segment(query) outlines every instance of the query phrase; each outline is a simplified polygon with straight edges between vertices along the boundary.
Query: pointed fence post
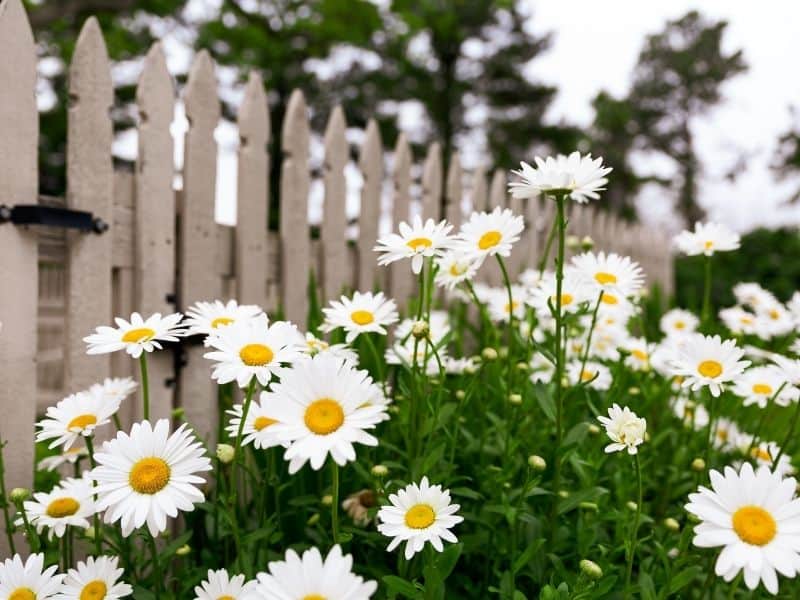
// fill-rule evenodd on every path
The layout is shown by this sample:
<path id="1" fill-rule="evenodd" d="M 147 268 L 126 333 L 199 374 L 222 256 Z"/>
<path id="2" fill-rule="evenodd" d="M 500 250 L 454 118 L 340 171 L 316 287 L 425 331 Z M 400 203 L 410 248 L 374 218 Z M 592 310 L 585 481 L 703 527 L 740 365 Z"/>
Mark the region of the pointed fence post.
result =
<path id="1" fill-rule="evenodd" d="M 442 182 L 442 165 L 441 148 L 439 142 L 435 142 L 429 147 L 423 168 L 422 183 L 422 217 L 423 221 L 431 217 L 436 221 L 440 220 L 441 210 Z"/>
<path id="2" fill-rule="evenodd" d="M 493 172 L 489 189 L 487 212 L 491 212 L 496 208 L 504 209 L 507 205 L 506 180 L 506 176 L 504 171 L 498 169 Z M 498 286 L 503 285 L 502 274 L 495 258 L 490 261 L 487 261 L 481 269 L 484 273 L 484 280 L 492 286 Z M 512 276 L 511 271 L 508 275 Z"/>
<path id="3" fill-rule="evenodd" d="M 446 217 L 449 223 L 453 225 L 455 232 L 460 227 L 462 220 L 462 206 L 463 192 L 462 187 L 463 171 L 461 166 L 460 155 L 456 151 L 451 158 L 450 164 L 448 169 L 445 194 L 446 200 Z"/>
<path id="4" fill-rule="evenodd" d="M 377 257 L 373 249 L 377 240 L 379 220 L 381 212 L 381 196 L 383 173 L 383 156 L 381 136 L 377 123 L 374 119 L 370 119 L 367 126 L 359 158 L 359 167 L 364 180 L 361 196 L 359 223 L 357 288 L 362 291 L 368 291 L 374 289 L 376 282 L 376 263 Z"/>
<path id="5" fill-rule="evenodd" d="M 321 267 L 320 287 L 322 304 L 326 304 L 328 300 L 339 297 L 345 288 L 353 285 L 347 278 L 348 266 L 346 231 L 347 225 L 345 209 L 346 195 L 346 184 L 344 168 L 348 161 L 348 145 L 346 139 L 346 124 L 342 106 L 335 106 L 329 118 L 324 137 L 325 158 L 324 163 L 324 193 L 323 216 L 320 234 L 321 239 L 319 263 Z"/>
<path id="6" fill-rule="evenodd" d="M 398 137 L 394 152 L 394 161 L 392 177 L 393 181 L 392 231 L 396 231 L 400 222 L 408 221 L 410 217 L 411 151 L 405 134 L 401 133 Z M 412 274 L 409 265 L 400 260 L 389 266 L 389 287 L 391 294 L 401 309 L 405 307 L 413 288 Z"/>

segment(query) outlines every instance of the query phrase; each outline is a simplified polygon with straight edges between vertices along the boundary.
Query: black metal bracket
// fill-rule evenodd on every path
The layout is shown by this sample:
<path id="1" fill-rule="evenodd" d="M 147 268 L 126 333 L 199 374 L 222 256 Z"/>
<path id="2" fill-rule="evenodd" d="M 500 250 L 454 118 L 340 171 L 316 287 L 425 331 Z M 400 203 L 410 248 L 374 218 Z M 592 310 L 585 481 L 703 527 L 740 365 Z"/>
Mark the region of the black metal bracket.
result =
<path id="1" fill-rule="evenodd" d="M 110 227 L 105 221 L 89 212 L 38 204 L 31 205 L 0 205 L 0 223 L 11 223 L 17 225 L 39 225 L 72 229 L 100 234 L 106 232 Z"/>

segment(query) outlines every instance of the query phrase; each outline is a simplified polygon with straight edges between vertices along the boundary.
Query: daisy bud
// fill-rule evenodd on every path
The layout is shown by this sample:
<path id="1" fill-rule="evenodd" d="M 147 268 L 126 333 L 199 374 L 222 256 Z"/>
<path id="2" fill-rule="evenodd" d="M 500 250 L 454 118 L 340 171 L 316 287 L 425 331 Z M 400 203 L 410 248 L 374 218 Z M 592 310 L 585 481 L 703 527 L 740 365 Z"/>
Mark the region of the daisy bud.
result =
<path id="1" fill-rule="evenodd" d="M 477 368 L 475 364 L 473 363 L 467 365 L 464 369 L 464 373 L 468 375 L 471 375 L 477 372 Z"/>
<path id="2" fill-rule="evenodd" d="M 676 532 L 680 530 L 680 525 L 676 519 L 669 517 L 671 518 L 664 519 L 664 526 L 671 531 Z"/>
<path id="3" fill-rule="evenodd" d="M 581 509 L 596 512 L 600 509 L 599 508 L 597 504 L 593 502 L 582 502 L 578 505 Z"/>
<path id="4" fill-rule="evenodd" d="M 464 399 L 466 394 L 465 394 L 464 390 L 456 390 L 455 393 L 455 398 L 460 401 Z"/>
<path id="5" fill-rule="evenodd" d="M 89 526 L 88 528 L 84 530 L 83 534 L 86 539 L 90 540 L 94 540 L 97 534 L 96 530 L 93 526 Z"/>
<path id="6" fill-rule="evenodd" d="M 328 495 L 324 495 L 321 499 L 321 504 L 324 506 L 329 506 L 332 504 L 333 500 L 332 495 L 326 494 Z"/>
<path id="7" fill-rule="evenodd" d="M 509 351 L 508 347 L 504 346 L 499 348 L 499 356 L 504 359 L 507 358 Z"/>
<path id="8" fill-rule="evenodd" d="M 593 434 L 591 435 L 596 435 L 600 433 L 600 429 L 597 425 L 592 423 L 591 425 L 590 423 L 587 429 L 588 433 Z"/>
<path id="9" fill-rule="evenodd" d="M 559 490 L 558 495 L 560 498 L 565 499 L 569 497 L 569 492 L 566 490 Z"/>
<path id="10" fill-rule="evenodd" d="M 400 409 L 399 408 L 399 407 L 394 405 L 390 405 L 387 409 L 387 411 L 393 414 L 399 414 Z M 399 396 L 396 398 L 399 399 L 403 397 Z"/>
<path id="11" fill-rule="evenodd" d="M 522 372 L 526 372 L 528 371 L 530 367 L 527 363 L 523 362 L 518 362 L 516 365 L 517 370 L 521 371 Z"/>
<path id="12" fill-rule="evenodd" d="M 181 420 L 183 419 L 185 415 L 185 411 L 182 407 L 178 407 L 178 408 L 173 409 L 171 414 L 173 419 L 177 420 Z"/>
<path id="13" fill-rule="evenodd" d="M 371 474 L 376 477 L 384 477 L 388 475 L 389 469 L 385 465 L 379 464 L 373 466 L 371 470 Z"/>
<path id="14" fill-rule="evenodd" d="M 484 348 L 481 354 L 482 358 L 486 361 L 495 361 L 498 357 L 498 352 L 494 348 L 488 347 Z"/>
<path id="15" fill-rule="evenodd" d="M 319 513 L 315 513 L 307 520 L 307 524 L 308 526 L 312 526 L 316 524 L 320 519 L 320 515 Z"/>
<path id="16" fill-rule="evenodd" d="M 594 242 L 592 238 L 589 236 L 584 236 L 581 240 L 581 242 L 580 242 L 582 250 L 587 251 L 591 250 L 594 246 Z"/>
<path id="17" fill-rule="evenodd" d="M 536 471 L 543 471 L 547 468 L 547 464 L 544 458 L 538 455 L 530 455 L 527 460 L 529 467 Z"/>
<path id="18" fill-rule="evenodd" d="M 522 403 L 522 396 L 519 394 L 513 393 L 509 395 L 509 402 L 514 405 L 521 405 Z"/>
<path id="19" fill-rule="evenodd" d="M 640 388 L 636 387 L 630 387 L 628 390 L 628 394 L 634 396 L 639 395 L 641 392 Z"/>
<path id="20" fill-rule="evenodd" d="M 634 511 L 638 510 L 637 509 L 637 503 L 632 501 L 628 501 L 627 503 L 626 501 L 626 506 L 629 510 Z"/>
<path id="21" fill-rule="evenodd" d="M 234 447 L 228 444 L 221 443 L 217 445 L 216 451 L 216 455 L 220 462 L 224 464 L 230 464 L 234 459 L 235 455 L 235 451 Z"/>
<path id="22" fill-rule="evenodd" d="M 678 548 L 673 548 L 668 551 L 667 555 L 670 559 L 674 559 L 678 557 L 679 556 L 679 552 Z"/>
<path id="23" fill-rule="evenodd" d="M 641 288 L 637 293 L 640 298 L 645 299 L 643 298 L 648 298 L 650 295 L 649 289 L 647 288 Z"/>
<path id="24" fill-rule="evenodd" d="M 706 468 L 706 464 L 703 459 L 698 457 L 693 460 L 691 464 L 692 470 L 699 472 L 703 472 Z"/>
<path id="25" fill-rule="evenodd" d="M 592 561 L 587 559 L 580 560 L 579 566 L 582 573 L 591 579 L 599 579 L 603 577 L 603 572 L 599 565 Z"/>
<path id="26" fill-rule="evenodd" d="M 580 247 L 581 241 L 579 237 L 572 235 L 568 235 L 570 236 L 566 236 L 565 242 L 567 247 L 572 250 L 576 250 Z"/>
<path id="27" fill-rule="evenodd" d="M 30 490 L 26 488 L 15 488 L 11 490 L 9 496 L 10 500 L 15 504 L 19 504 L 30 498 L 31 494 Z"/>
<path id="28" fill-rule="evenodd" d="M 430 330 L 429 324 L 425 321 L 420 320 L 413 323 L 411 330 L 412 335 L 419 340 L 423 340 L 428 338 Z"/>
<path id="29" fill-rule="evenodd" d="M 188 544 L 184 544 L 184 545 L 178 548 L 175 552 L 177 556 L 185 556 L 191 553 L 191 548 Z"/>

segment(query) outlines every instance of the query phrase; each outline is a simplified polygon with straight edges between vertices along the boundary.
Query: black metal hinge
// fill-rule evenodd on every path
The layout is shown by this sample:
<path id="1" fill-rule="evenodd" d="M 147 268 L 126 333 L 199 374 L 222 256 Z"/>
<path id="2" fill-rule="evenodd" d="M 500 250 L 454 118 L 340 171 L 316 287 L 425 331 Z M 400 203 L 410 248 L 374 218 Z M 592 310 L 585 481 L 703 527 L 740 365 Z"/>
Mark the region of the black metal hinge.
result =
<path id="1" fill-rule="evenodd" d="M 105 221 L 89 212 L 38 204 L 31 205 L 0 205 L 0 223 L 11 223 L 17 225 L 39 225 L 72 229 L 100 234 L 106 232 L 109 226 Z"/>

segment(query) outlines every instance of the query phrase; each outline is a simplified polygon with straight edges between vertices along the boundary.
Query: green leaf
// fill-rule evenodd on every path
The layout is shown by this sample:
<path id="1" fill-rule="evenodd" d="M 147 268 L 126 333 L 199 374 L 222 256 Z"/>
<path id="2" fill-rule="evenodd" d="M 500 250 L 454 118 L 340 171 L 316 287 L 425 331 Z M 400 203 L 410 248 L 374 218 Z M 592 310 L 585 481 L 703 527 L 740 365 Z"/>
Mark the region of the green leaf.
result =
<path id="1" fill-rule="evenodd" d="M 539 538 L 530 543 L 523 553 L 515 559 L 512 568 L 512 572 L 515 576 L 527 563 L 531 561 L 545 541 L 543 538 Z"/>
<path id="2" fill-rule="evenodd" d="M 418 599 L 423 597 L 421 591 L 412 583 L 400 577 L 393 575 L 383 576 L 382 580 L 388 589 L 389 594 L 399 594 L 404 597 L 414 599 Z"/>
<path id="3" fill-rule="evenodd" d="M 551 422 L 555 422 L 556 418 L 556 412 L 554 400 L 547 392 L 546 386 L 542 385 L 538 385 L 534 387 L 536 400 L 545 415 Z"/>
<path id="4" fill-rule="evenodd" d="M 703 567 L 697 565 L 686 568 L 675 576 L 671 578 L 669 586 L 669 593 L 675 593 L 687 585 L 699 576 L 703 571 Z"/>

